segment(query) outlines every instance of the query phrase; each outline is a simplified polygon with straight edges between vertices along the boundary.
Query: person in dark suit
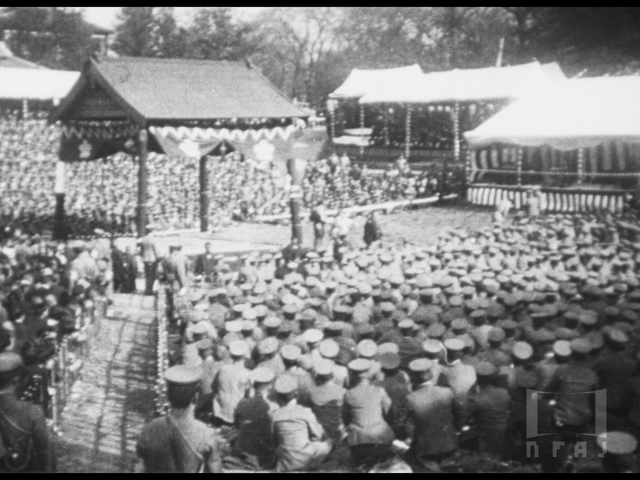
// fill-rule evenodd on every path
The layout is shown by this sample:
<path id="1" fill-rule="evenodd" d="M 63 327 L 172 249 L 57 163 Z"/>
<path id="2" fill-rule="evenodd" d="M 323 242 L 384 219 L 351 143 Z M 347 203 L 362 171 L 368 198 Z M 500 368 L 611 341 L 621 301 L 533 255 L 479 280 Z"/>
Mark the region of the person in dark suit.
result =
<path id="1" fill-rule="evenodd" d="M 11 469 L 22 473 L 29 472 L 48 473 L 54 471 L 51 441 L 49 439 L 45 416 L 41 406 L 37 406 L 18 400 L 16 393 L 19 377 L 24 367 L 22 359 L 18 354 L 11 352 L 2 352 L 0 356 L 0 435 L 6 450 L 15 449 L 15 454 L 5 451 L 5 462 L 11 461 Z M 4 465 L 0 465 L 0 472 L 10 471 Z M 28 447 L 30 441 L 32 446 Z"/>
<path id="2" fill-rule="evenodd" d="M 122 293 L 126 290 L 127 276 L 125 253 L 115 245 L 114 245 L 111 253 L 113 273 L 113 281 L 114 291 L 118 293 Z"/>
<path id="3" fill-rule="evenodd" d="M 138 274 L 138 267 L 136 259 L 134 247 L 129 245 L 126 250 L 125 258 L 126 262 L 126 291 L 122 293 L 132 293 L 136 292 L 136 281 Z"/>
<path id="4" fill-rule="evenodd" d="M 217 264 L 214 254 L 211 251 L 211 244 L 207 242 L 204 246 L 206 251 L 202 254 L 198 255 L 196 259 L 194 272 L 196 276 L 201 276 L 204 281 L 209 282 L 213 282 L 216 273 L 215 268 Z"/>
<path id="5" fill-rule="evenodd" d="M 461 430 L 464 419 L 464 409 L 461 401 L 450 388 L 433 385 L 432 361 L 427 359 L 415 359 L 409 366 L 413 392 L 407 399 L 407 415 L 405 423 L 405 427 L 410 444 L 410 448 L 406 456 L 407 462 L 411 465 L 414 472 L 435 472 L 440 471 L 439 463 L 454 454 L 458 447 L 458 440 L 456 432 Z"/>
<path id="6" fill-rule="evenodd" d="M 368 216 L 367 220 L 364 226 L 364 241 L 368 249 L 374 241 L 375 242 L 382 238 L 382 232 L 378 223 L 377 219 L 377 215 L 375 211 L 372 211 Z"/>
<path id="7" fill-rule="evenodd" d="M 271 370 L 264 368 L 258 367 L 251 374 L 254 392 L 253 397 L 242 399 L 237 405 L 234 416 L 234 424 L 237 430 L 237 435 L 232 443 L 233 456 L 225 461 L 225 468 L 235 468 L 250 469 L 256 471 L 272 468 L 275 463 L 275 450 L 272 439 L 272 427 L 270 413 L 278 407 L 268 399 L 275 376 Z"/>
<path id="8" fill-rule="evenodd" d="M 368 360 L 359 358 L 350 362 L 348 367 L 353 377 L 351 383 L 352 387 L 345 395 L 343 418 L 348 432 L 347 443 L 350 448 L 352 460 L 356 467 L 367 471 L 376 464 L 387 460 L 391 454 L 391 445 L 395 439 L 393 432 L 387 421 L 390 416 L 391 400 L 383 388 L 371 384 L 369 379 L 372 363 Z"/>

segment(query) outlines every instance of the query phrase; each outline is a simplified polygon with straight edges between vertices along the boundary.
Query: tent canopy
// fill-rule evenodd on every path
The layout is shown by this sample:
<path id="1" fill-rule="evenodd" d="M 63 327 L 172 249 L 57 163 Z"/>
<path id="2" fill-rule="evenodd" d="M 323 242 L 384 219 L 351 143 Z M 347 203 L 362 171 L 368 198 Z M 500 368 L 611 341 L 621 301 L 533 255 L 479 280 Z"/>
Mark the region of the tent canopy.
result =
<path id="1" fill-rule="evenodd" d="M 494 67 L 477 69 L 455 69 L 450 71 L 429 73 L 405 80 L 400 88 L 378 89 L 363 96 L 360 100 L 360 104 L 381 103 L 402 103 L 431 104 L 457 102 L 504 100 L 515 99 L 530 94 L 548 83 L 566 79 L 558 64 L 541 65 L 538 61 L 527 64 L 498 68 Z"/>
<path id="2" fill-rule="evenodd" d="M 496 143 L 503 143 L 524 146 L 549 146 L 557 149 L 568 150 L 592 147 L 609 141 L 640 142 L 640 77 L 601 77 L 593 78 L 574 79 L 548 85 L 545 89 L 532 96 L 516 101 L 474 130 L 464 134 L 467 141 L 472 148 L 478 148 Z"/>
<path id="3" fill-rule="evenodd" d="M 330 95 L 330 98 L 340 99 L 353 98 L 359 98 L 370 93 L 381 92 L 392 90 L 412 79 L 417 79 L 422 77 L 423 73 L 419 65 L 414 63 L 414 65 L 395 68 L 372 70 L 353 69 L 343 84 Z"/>
<path id="4" fill-rule="evenodd" d="M 90 60 L 86 65 L 79 80 L 67 97 L 50 116 L 50 121 L 63 120 L 120 120 L 131 118 L 141 125 L 148 122 L 187 121 L 244 118 L 305 118 L 309 115 L 296 106 L 280 92 L 255 68 L 245 62 L 238 62 L 124 57 L 118 59 Z"/>
<path id="5" fill-rule="evenodd" d="M 76 72 L 34 68 L 4 68 L 0 70 L 0 75 L 2 79 L 0 82 L 0 99 L 9 100 L 49 100 L 55 102 L 65 97 L 69 92 L 78 79 L 80 73 Z"/>

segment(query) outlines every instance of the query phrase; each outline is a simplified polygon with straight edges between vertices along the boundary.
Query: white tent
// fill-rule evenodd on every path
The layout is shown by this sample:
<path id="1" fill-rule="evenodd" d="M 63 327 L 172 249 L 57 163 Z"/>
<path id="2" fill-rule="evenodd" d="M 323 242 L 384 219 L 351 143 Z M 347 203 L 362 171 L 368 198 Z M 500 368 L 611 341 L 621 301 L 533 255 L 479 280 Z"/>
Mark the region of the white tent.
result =
<path id="1" fill-rule="evenodd" d="M 79 72 L 66 71 L 46 69 L 22 68 L 0 68 L 0 99 L 25 100 L 51 100 L 55 103 L 66 96 L 78 79 L 80 74 Z"/>
<path id="2" fill-rule="evenodd" d="M 429 73 L 407 79 L 400 88 L 376 89 L 362 96 L 360 104 L 383 103 L 430 104 L 473 101 L 508 100 L 520 98 L 537 91 L 549 83 L 566 79 L 557 64 L 542 65 L 537 61 L 528 64 L 498 68 L 494 67 L 477 69 L 455 69 L 450 71 Z"/>
<path id="3" fill-rule="evenodd" d="M 353 69 L 343 84 L 330 95 L 330 98 L 339 99 L 354 98 L 358 98 L 371 93 L 393 90 L 406 83 L 414 79 L 422 77 L 423 73 L 419 65 L 414 63 L 414 65 L 396 68 L 372 70 Z"/>
<path id="4" fill-rule="evenodd" d="M 516 101 L 474 130 L 464 134 L 467 141 L 472 148 L 478 148 L 492 144 L 501 143 L 523 146 L 548 146 L 563 150 L 593 147 L 606 142 L 617 141 L 632 143 L 640 143 L 640 77 L 601 77 L 593 78 L 575 79 L 552 84 L 536 94 Z"/>

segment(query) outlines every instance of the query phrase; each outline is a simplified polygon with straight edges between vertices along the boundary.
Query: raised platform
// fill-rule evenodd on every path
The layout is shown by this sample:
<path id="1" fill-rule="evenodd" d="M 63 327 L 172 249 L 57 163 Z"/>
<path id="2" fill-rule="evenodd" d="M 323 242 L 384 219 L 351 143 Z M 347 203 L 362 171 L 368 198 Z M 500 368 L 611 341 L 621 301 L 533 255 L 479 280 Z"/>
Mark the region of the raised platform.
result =
<path id="1" fill-rule="evenodd" d="M 541 193 L 541 201 L 540 210 L 546 212 L 579 212 L 605 210 L 615 213 L 623 210 L 626 200 L 626 196 L 630 194 L 627 190 L 580 188 L 575 187 L 569 188 L 548 188 L 536 186 L 517 186 L 486 184 L 473 184 L 468 188 L 467 195 L 469 202 L 475 205 L 494 206 L 504 198 L 508 198 L 514 205 L 516 209 L 525 208 L 528 192 L 532 189 L 538 189 Z"/>

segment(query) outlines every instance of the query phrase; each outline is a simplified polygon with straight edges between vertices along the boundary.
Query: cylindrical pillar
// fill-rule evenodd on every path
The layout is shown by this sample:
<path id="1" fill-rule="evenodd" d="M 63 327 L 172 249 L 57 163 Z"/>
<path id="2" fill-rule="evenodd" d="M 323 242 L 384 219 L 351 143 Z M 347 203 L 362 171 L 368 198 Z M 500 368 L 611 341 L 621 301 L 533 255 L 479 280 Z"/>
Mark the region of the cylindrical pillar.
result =
<path id="1" fill-rule="evenodd" d="M 301 167 L 295 159 L 291 158 L 287 160 L 287 170 L 291 178 L 290 202 L 292 230 L 292 241 L 297 240 L 298 244 L 302 246 L 302 228 L 300 214 L 302 195 L 302 178 L 304 173 Z"/>
<path id="2" fill-rule="evenodd" d="M 406 104 L 406 124 L 405 147 L 405 157 L 408 161 L 410 154 L 411 132 L 411 105 Z"/>
<path id="3" fill-rule="evenodd" d="M 365 112 L 364 105 L 360 103 L 359 107 L 360 125 L 361 133 L 363 132 L 362 131 L 365 127 Z M 361 160 L 364 154 L 364 146 L 360 143 L 359 150 L 359 155 Z"/>
<path id="4" fill-rule="evenodd" d="M 64 162 L 59 160 L 56 164 L 56 176 L 54 188 L 55 199 L 56 201 L 54 216 L 54 222 L 52 235 L 54 240 L 66 240 L 65 215 L 64 208 L 65 194 L 66 166 Z"/>
<path id="5" fill-rule="evenodd" d="M 138 194 L 137 217 L 137 233 L 138 237 L 143 237 L 146 235 L 147 215 L 147 208 L 148 194 L 147 190 L 148 184 L 147 158 L 148 154 L 148 135 L 146 129 L 144 128 L 140 130 L 138 137 L 138 155 L 139 159 L 138 182 Z"/>
<path id="6" fill-rule="evenodd" d="M 384 138 L 385 146 L 388 147 L 390 142 L 389 137 L 389 108 L 384 108 Z"/>
<path id="7" fill-rule="evenodd" d="M 203 156 L 200 159 L 200 220 L 201 232 L 208 232 L 209 196 L 209 185 L 208 178 L 209 176 L 207 162 L 207 158 Z"/>
<path id="8" fill-rule="evenodd" d="M 577 184 L 580 185 L 583 183 L 584 171 L 584 150 L 585 149 L 582 148 L 578 149 L 578 163 L 577 170 L 578 168 Z"/>
<path id="9" fill-rule="evenodd" d="M 517 185 L 520 186 L 522 185 L 522 168 L 523 154 L 523 150 L 522 148 L 518 148 L 517 155 Z"/>

